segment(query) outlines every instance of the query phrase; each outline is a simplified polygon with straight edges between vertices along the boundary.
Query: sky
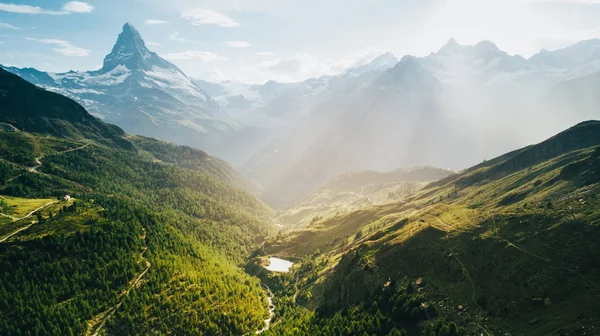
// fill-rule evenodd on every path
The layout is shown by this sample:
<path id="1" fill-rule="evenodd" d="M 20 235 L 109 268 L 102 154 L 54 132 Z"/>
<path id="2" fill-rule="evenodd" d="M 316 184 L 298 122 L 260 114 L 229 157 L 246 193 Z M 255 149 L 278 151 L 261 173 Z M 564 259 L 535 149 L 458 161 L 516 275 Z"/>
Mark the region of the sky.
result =
<path id="1" fill-rule="evenodd" d="M 84 1 L 40 0 L 7 2 L 0 0 L 0 64 L 57 72 L 100 69 L 104 56 L 109 53 L 125 22 L 129 22 L 139 30 L 150 49 L 177 65 L 189 76 L 212 81 L 230 80 L 249 83 L 263 83 L 270 79 L 287 82 L 340 73 L 348 67 L 364 64 L 383 52 L 392 52 L 399 58 L 405 55 L 423 56 L 436 51 L 452 37 L 462 44 L 474 44 L 482 40 L 489 40 L 508 53 L 529 57 L 542 49 L 555 50 L 582 40 L 600 37 L 600 0 L 289 0 L 92 0 Z"/>

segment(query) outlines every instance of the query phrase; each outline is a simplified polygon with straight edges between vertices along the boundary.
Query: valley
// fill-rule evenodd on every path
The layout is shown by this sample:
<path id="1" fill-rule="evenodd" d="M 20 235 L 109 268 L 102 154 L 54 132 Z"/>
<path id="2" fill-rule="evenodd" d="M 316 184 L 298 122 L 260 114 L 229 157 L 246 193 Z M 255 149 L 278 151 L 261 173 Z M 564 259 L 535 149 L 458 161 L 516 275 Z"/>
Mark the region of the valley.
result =
<path id="1" fill-rule="evenodd" d="M 99 335 L 173 334 L 350 335 L 370 334 L 383 335 L 579 335 L 582 330 L 596 331 L 600 275 L 596 266 L 599 210 L 600 121 L 583 122 L 538 144 L 520 149 L 459 172 L 429 167 L 380 172 L 359 170 L 336 177 L 292 208 L 276 213 L 255 197 L 256 187 L 242 178 L 228 164 L 201 151 L 145 137 L 128 135 L 94 118 L 68 100 L 59 99 L 11 74 L 1 73 L 8 82 L 5 99 L 33 91 L 40 100 L 55 99 L 48 111 L 74 108 L 83 118 L 49 117 L 57 127 L 27 129 L 38 124 L 34 118 L 49 118 L 34 104 L 26 116 L 13 115 L 2 120 L 15 126 L 0 133 L 1 202 L 0 239 L 2 334 L 12 335 L 33 325 L 32 335 L 72 334 Z"/>
<path id="2" fill-rule="evenodd" d="M 500 35 L 481 28 L 501 16 L 505 4 L 495 3 L 488 18 L 471 15 L 480 2 L 368 4 L 307 3 L 311 12 L 292 2 L 202 2 L 203 9 L 188 1 L 167 3 L 156 1 L 117 2 L 129 10 L 112 10 L 116 2 L 0 3 L 0 154 L 0 336 L 230 335 L 305 336 L 600 336 L 600 101 L 596 92 L 600 78 L 600 43 L 597 26 L 569 28 L 566 16 L 577 17 L 573 2 L 534 1 L 527 6 L 554 6 L 547 20 L 524 20 L 527 26 L 547 27 L 527 34 L 503 22 Z M 363 52 L 352 56 L 345 47 L 377 32 Z M 586 18 L 600 13 L 600 4 L 583 1 L 574 5 L 587 9 Z M 516 4 L 510 4 L 510 23 L 527 17 Z M 289 29 L 300 24 L 296 15 L 311 18 L 300 34 Z M 404 10 L 424 22 L 400 27 L 408 19 Z M 465 28 L 445 31 L 451 16 Z M 446 35 L 458 31 L 464 44 Z M 69 35 L 69 41 L 51 37 L 51 33 Z M 336 40 L 326 37 L 328 29 L 338 32 Z M 502 48 L 487 39 L 499 35 Z M 319 56 L 301 50 L 323 49 Z M 388 47 L 398 52 L 415 52 L 398 57 Z"/>

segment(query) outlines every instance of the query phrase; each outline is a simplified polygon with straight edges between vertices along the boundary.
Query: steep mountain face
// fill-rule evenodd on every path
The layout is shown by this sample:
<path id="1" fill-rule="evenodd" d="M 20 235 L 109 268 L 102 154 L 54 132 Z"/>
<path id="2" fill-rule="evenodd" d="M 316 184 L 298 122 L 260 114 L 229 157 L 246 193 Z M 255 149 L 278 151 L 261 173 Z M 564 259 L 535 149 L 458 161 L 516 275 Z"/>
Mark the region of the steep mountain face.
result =
<path id="1" fill-rule="evenodd" d="M 105 57 L 102 68 L 96 71 L 58 73 L 60 74 L 45 73 L 32 69 L 7 68 L 7 70 L 19 75 L 32 83 L 75 99 L 93 114 L 108 122 L 116 124 L 129 133 L 151 136 L 203 149 L 219 155 L 227 155 L 224 142 L 227 136 L 234 138 L 241 126 L 227 117 L 218 103 L 175 66 L 148 49 L 138 31 L 131 24 L 125 24 L 110 54 Z"/>
<path id="2" fill-rule="evenodd" d="M 313 220 L 307 227 L 281 233 L 264 244 L 256 256 L 277 256 L 299 261 L 291 273 L 264 279 L 283 288 L 295 287 L 295 291 L 277 292 L 299 304 L 286 307 L 294 310 L 283 323 L 272 328 L 270 335 L 286 334 L 298 329 L 314 336 L 351 325 L 350 334 L 407 335 L 503 335 L 512 334 L 535 335 L 579 335 L 600 328 L 598 292 L 600 288 L 599 246 L 600 230 L 600 178 L 598 165 L 600 154 L 600 121 L 587 121 L 570 128 L 538 144 L 511 152 L 431 184 L 416 193 L 384 205 L 369 206 L 347 213 L 337 213 Z M 406 329 L 404 334 L 393 329 Z"/>
<path id="3" fill-rule="evenodd" d="M 393 57 L 383 55 L 368 65 L 331 78 L 324 78 L 321 85 L 287 91 L 268 105 L 258 111 L 272 119 L 281 116 L 294 122 L 276 135 L 243 166 L 244 173 L 264 186 L 267 200 L 276 206 L 288 205 L 331 178 L 349 170 L 373 169 L 386 170 L 417 165 L 429 165 L 460 169 L 519 146 L 540 140 L 571 124 L 600 116 L 600 103 L 592 92 L 600 65 L 600 55 L 596 51 L 599 45 L 595 39 L 562 50 L 543 52 L 548 62 L 536 55 L 530 59 L 508 54 L 487 40 L 472 46 L 461 45 L 452 39 L 438 51 L 422 58 L 407 56 L 392 67 L 386 68 L 393 61 Z"/>

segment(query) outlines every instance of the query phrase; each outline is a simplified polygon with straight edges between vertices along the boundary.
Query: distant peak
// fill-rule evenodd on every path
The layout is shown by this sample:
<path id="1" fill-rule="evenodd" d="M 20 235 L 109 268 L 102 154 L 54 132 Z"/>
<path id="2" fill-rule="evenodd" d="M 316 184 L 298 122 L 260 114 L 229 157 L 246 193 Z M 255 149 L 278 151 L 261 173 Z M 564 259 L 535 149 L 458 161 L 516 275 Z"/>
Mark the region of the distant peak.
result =
<path id="1" fill-rule="evenodd" d="M 371 61 L 371 63 L 397 63 L 398 61 L 397 57 L 392 53 L 391 52 L 387 52 L 383 54 L 382 54 L 379 56 L 378 56 Z"/>
<path id="2" fill-rule="evenodd" d="M 390 52 L 386 52 L 374 58 L 367 63 L 358 65 L 347 70 L 345 74 L 351 74 L 356 76 L 375 70 L 386 70 L 395 66 L 398 60 L 394 54 Z"/>
<path id="3" fill-rule="evenodd" d="M 274 80 L 271 79 L 267 81 L 264 85 L 265 86 L 270 86 L 279 85 L 280 83 Z"/>
<path id="4" fill-rule="evenodd" d="M 403 73 L 407 71 L 414 71 L 420 69 L 421 65 L 420 67 L 419 61 L 416 56 L 409 55 L 405 55 L 407 56 L 403 56 L 401 60 L 393 67 L 392 71 L 396 73 Z"/>
<path id="5" fill-rule="evenodd" d="M 500 50 L 493 42 L 486 40 L 482 40 L 484 41 L 480 41 L 475 47 L 478 49 L 491 50 L 495 51 Z"/>
<path id="6" fill-rule="evenodd" d="M 445 53 L 455 51 L 461 49 L 463 46 L 458 43 L 454 38 L 450 38 L 446 44 L 437 52 L 440 53 Z"/>
<path id="7" fill-rule="evenodd" d="M 403 56 L 399 63 L 400 64 L 417 64 L 418 62 L 417 58 L 414 56 L 410 55 L 406 55 L 404 56 Z"/>

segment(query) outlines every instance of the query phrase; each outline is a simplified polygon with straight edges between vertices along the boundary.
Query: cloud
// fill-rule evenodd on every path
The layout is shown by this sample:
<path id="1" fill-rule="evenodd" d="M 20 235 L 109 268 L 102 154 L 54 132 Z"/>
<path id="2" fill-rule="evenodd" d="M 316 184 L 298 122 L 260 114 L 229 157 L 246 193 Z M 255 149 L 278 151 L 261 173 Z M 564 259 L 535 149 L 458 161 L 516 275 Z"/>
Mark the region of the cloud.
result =
<path id="1" fill-rule="evenodd" d="M 47 44 L 52 44 L 58 46 L 52 50 L 65 56 L 72 57 L 84 57 L 90 55 L 90 50 L 78 47 L 73 45 L 67 41 L 56 39 L 45 39 L 29 38 L 25 38 L 25 39 L 42 43 Z"/>
<path id="2" fill-rule="evenodd" d="M 38 6 L 25 5 L 5 3 L 0 3 L 0 11 L 15 13 L 20 14 L 45 15 L 65 15 L 73 13 L 89 13 L 93 11 L 94 7 L 89 4 L 85 2 L 75 1 L 66 2 L 61 11 L 55 10 L 48 10 Z"/>
<path id="3" fill-rule="evenodd" d="M 258 52 L 256 53 L 255 54 L 255 55 L 260 56 L 274 56 L 274 53 L 272 52 Z"/>
<path id="4" fill-rule="evenodd" d="M 251 46 L 251 44 L 245 41 L 227 41 L 225 42 L 228 46 L 232 47 L 237 48 L 246 48 Z"/>
<path id="5" fill-rule="evenodd" d="M 10 24 L 5 23 L 1 23 L 0 21 L 0 28 L 3 28 L 16 30 L 20 29 L 20 28 Z"/>
<path id="6" fill-rule="evenodd" d="M 222 60 L 226 60 L 226 58 L 219 55 L 215 53 L 203 51 L 186 51 L 178 53 L 170 53 L 161 56 L 168 60 L 199 60 L 203 62 L 206 62 Z"/>
<path id="7" fill-rule="evenodd" d="M 146 45 L 149 46 L 161 46 L 161 44 L 156 42 L 146 42 Z"/>
<path id="8" fill-rule="evenodd" d="M 167 21 L 161 20 L 149 19 L 145 21 L 145 24 L 150 25 L 156 25 L 169 23 Z"/>
<path id="9" fill-rule="evenodd" d="M 305 80 L 309 78 L 318 77 L 325 75 L 335 75 L 340 74 L 353 67 L 357 67 L 368 63 L 378 56 L 383 54 L 383 50 L 369 47 L 361 52 L 349 56 L 345 58 L 336 59 L 324 58 L 307 53 L 299 53 L 287 58 L 279 58 L 272 60 L 262 62 L 256 67 L 263 76 L 268 79 L 273 79 L 281 81 L 290 82 Z"/>
<path id="10" fill-rule="evenodd" d="M 70 1 L 65 4 L 62 9 L 65 11 L 72 13 L 90 13 L 94 10 L 93 6 L 85 2 L 75 1 Z"/>
<path id="11" fill-rule="evenodd" d="M 196 41 L 192 41 L 187 39 L 180 36 L 180 32 L 179 31 L 175 31 L 168 36 L 168 38 L 174 41 L 184 43 L 197 43 Z"/>
<path id="12" fill-rule="evenodd" d="M 23 14 L 35 14 L 58 15 L 63 15 L 70 13 L 66 11 L 60 11 L 46 10 L 38 6 L 22 5 L 10 4 L 4 3 L 0 3 L 0 11 Z"/>
<path id="13" fill-rule="evenodd" d="M 240 26 L 240 23 L 231 18 L 217 12 L 211 10 L 203 9 L 195 9 L 191 10 L 187 10 L 181 13 L 181 17 L 192 22 L 190 23 L 195 26 L 206 25 L 215 25 L 223 27 L 236 27 Z"/>

